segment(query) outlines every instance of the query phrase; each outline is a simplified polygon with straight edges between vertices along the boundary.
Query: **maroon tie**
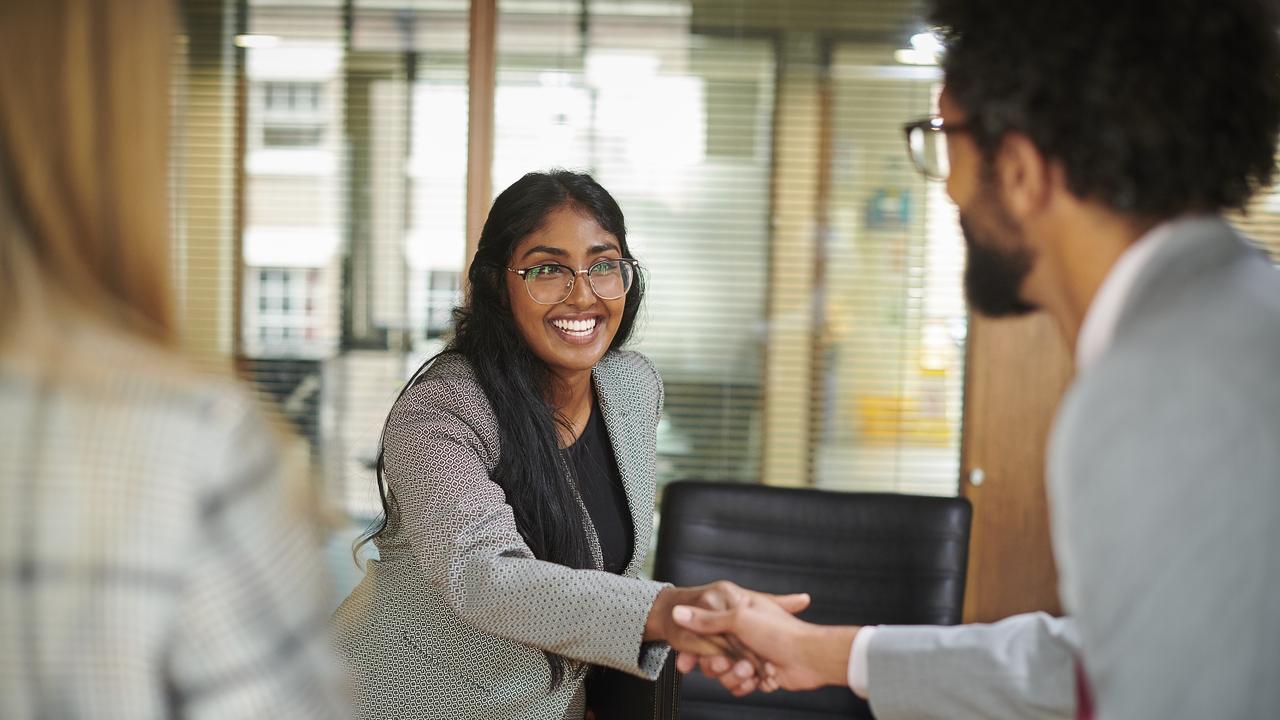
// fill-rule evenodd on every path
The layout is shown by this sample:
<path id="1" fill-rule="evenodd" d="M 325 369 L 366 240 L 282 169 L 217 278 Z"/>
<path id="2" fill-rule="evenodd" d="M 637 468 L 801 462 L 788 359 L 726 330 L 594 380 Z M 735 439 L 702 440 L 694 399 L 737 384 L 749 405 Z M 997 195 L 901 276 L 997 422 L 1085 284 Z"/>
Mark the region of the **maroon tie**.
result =
<path id="1" fill-rule="evenodd" d="M 1093 720 L 1094 716 L 1093 702 L 1087 679 L 1081 663 L 1077 660 L 1075 668 L 1077 709 L 1076 720 Z"/>

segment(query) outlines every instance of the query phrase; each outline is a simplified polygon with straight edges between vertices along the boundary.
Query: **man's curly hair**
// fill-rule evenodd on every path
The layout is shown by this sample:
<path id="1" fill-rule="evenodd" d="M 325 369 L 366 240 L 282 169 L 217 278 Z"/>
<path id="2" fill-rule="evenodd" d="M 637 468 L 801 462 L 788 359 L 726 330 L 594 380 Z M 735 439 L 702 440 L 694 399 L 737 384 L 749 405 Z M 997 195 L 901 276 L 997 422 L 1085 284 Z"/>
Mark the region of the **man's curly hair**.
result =
<path id="1" fill-rule="evenodd" d="M 989 161 L 1007 130 L 1024 133 L 1045 155 L 1062 163 L 1071 192 L 1134 216 L 1162 219 L 1186 212 L 1243 208 L 1252 194 L 1272 181 L 1280 119 L 1280 54 L 1274 13 L 1268 0 L 932 0 L 931 21 L 938 26 L 946 49 L 943 62 L 949 96 L 968 114 L 972 135 Z"/>

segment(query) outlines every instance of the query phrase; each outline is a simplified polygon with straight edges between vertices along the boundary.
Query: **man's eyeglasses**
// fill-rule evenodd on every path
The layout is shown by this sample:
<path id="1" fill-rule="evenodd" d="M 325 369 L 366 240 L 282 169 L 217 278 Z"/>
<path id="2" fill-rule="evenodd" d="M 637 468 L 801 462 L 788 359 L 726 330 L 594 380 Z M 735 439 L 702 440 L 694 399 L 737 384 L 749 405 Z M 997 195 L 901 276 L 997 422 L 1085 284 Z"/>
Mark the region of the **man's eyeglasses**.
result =
<path id="1" fill-rule="evenodd" d="M 507 267 L 507 270 L 521 276 L 529 296 L 538 304 L 553 305 L 562 302 L 571 295 L 577 276 L 585 274 L 592 290 L 597 297 L 604 300 L 616 299 L 626 294 L 632 286 L 639 266 L 635 259 L 599 259 L 585 269 L 575 270 L 558 263 L 545 263 L 521 269 Z"/>
<path id="2" fill-rule="evenodd" d="M 914 166 L 927 178 L 935 180 L 947 180 L 950 170 L 947 148 L 947 134 L 970 131 L 970 126 L 963 124 L 945 124 L 943 118 L 935 115 L 905 124 L 903 128 L 906 137 L 908 153 Z"/>

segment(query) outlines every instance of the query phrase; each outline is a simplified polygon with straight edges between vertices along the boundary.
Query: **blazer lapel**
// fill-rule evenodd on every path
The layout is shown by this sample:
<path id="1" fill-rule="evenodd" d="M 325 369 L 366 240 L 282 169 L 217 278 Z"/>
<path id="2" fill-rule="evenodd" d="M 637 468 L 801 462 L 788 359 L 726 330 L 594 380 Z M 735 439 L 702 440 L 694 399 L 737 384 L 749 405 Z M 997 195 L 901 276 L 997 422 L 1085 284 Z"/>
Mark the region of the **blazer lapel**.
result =
<path id="1" fill-rule="evenodd" d="M 654 452 L 646 438 L 652 438 L 653 428 L 643 427 L 644 414 L 635 411 L 633 398 L 634 390 L 617 379 L 606 356 L 592 372 L 599 405 L 625 491 L 633 528 L 633 546 L 630 561 L 623 574 L 634 576 L 642 565 L 647 552 L 651 530 L 655 491 L 652 459 L 646 456 Z"/>

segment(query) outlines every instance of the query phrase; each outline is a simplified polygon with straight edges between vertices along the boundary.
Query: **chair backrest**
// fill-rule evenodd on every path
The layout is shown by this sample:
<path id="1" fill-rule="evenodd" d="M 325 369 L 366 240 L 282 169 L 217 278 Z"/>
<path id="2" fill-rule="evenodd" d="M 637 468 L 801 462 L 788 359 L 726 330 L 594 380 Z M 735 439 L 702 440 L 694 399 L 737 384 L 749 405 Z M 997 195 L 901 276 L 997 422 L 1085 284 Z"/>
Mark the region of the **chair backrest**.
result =
<path id="1" fill-rule="evenodd" d="M 820 624 L 956 624 L 961 620 L 972 508 L 965 498 L 872 493 L 850 493 L 753 485 L 687 481 L 670 484 L 664 492 L 654 577 L 678 585 L 696 585 L 724 578 L 752 589 L 776 593 L 809 592 L 813 605 L 800 617 Z M 807 693 L 781 692 L 734 698 L 713 681 L 693 672 L 684 678 L 680 692 L 681 720 L 806 720 L 871 717 L 867 705 L 846 688 L 829 688 Z"/>

